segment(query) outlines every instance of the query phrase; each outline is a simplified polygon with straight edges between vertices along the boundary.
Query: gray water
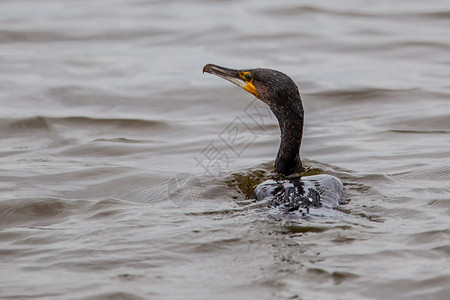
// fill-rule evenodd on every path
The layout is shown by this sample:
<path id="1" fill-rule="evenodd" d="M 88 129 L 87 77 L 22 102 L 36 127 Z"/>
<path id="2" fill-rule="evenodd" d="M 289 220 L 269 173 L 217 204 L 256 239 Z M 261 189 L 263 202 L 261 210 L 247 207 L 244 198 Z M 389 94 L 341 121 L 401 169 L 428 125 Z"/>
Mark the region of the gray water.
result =
<path id="1" fill-rule="evenodd" d="M 105 1 L 9 0 L 0 4 L 0 299 L 448 299 L 450 283 L 449 213 L 450 209 L 450 1 L 417 1 L 204 1 Z M 308 172 L 334 174 L 345 183 L 345 203 L 328 216 L 306 219 L 273 218 L 266 207 L 245 197 L 260 178 L 270 173 L 280 140 L 277 122 L 262 103 L 232 84 L 200 71 L 207 62 L 234 68 L 267 67 L 288 73 L 300 86 L 306 113 L 302 158 Z"/>

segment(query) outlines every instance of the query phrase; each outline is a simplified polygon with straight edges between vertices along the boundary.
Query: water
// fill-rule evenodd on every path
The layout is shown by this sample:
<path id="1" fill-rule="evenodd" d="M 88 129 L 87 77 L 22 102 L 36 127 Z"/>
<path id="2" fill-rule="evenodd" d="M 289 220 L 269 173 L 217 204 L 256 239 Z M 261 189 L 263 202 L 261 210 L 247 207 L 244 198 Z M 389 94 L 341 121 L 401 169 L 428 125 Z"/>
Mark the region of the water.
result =
<path id="1" fill-rule="evenodd" d="M 232 299 L 446 299 L 450 291 L 449 201 L 450 187 L 450 57 L 450 5 L 448 1 L 255 1 L 38 1 L 14 0 L 0 3 L 0 299 Z M 249 94 L 227 82 L 200 72 L 207 62 L 235 68 L 266 67 L 286 72 L 299 84 L 306 111 L 306 125 L 301 158 L 311 174 L 326 173 L 340 177 L 346 186 L 346 202 L 330 217 L 297 220 L 270 217 L 266 208 L 245 198 L 253 184 L 270 172 L 280 138 L 275 118 Z M 232 139 L 229 133 L 237 129 L 240 143 Z"/>

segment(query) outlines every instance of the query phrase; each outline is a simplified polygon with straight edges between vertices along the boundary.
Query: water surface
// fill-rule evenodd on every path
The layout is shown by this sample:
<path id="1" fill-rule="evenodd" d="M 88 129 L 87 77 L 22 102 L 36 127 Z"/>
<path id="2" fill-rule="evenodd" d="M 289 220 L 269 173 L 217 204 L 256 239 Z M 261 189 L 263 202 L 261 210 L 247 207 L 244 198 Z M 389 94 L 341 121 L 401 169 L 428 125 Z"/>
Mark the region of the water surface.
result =
<path id="1" fill-rule="evenodd" d="M 450 189 L 450 55 L 450 3 L 441 0 L 396 2 L 388 1 L 244 1 L 38 1 L 14 0 L 0 3 L 0 299 L 216 299 L 446 299 L 450 291 L 449 201 Z M 310 173 L 328 173 L 341 178 L 346 187 L 346 202 L 329 217 L 306 219 L 272 218 L 264 206 L 245 198 L 252 183 L 270 172 L 280 139 L 277 122 L 264 105 L 230 83 L 200 72 L 207 62 L 235 68 L 267 67 L 286 72 L 299 84 L 306 112 L 302 157 Z M 229 136 L 237 128 L 239 143 Z"/>

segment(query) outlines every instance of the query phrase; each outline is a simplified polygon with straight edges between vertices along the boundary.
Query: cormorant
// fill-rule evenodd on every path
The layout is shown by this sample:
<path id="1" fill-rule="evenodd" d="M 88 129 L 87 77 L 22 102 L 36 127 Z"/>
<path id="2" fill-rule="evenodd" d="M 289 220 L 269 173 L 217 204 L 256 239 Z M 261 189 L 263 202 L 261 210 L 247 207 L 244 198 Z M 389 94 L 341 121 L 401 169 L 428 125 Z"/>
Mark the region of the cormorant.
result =
<path id="1" fill-rule="evenodd" d="M 302 169 L 302 163 L 300 157 L 300 149 L 303 131 L 304 113 L 301 97 L 297 86 L 293 80 L 284 73 L 274 70 L 261 68 L 236 70 L 222 67 L 211 64 L 204 65 L 203 71 L 223 78 L 239 86 L 267 104 L 278 120 L 281 133 L 281 140 L 279 150 L 275 161 L 274 172 L 278 175 L 278 179 L 270 179 L 258 185 L 254 191 L 254 195 L 257 200 L 266 200 L 274 207 L 280 207 L 285 212 L 299 212 L 304 215 L 309 212 L 309 208 L 327 207 L 331 208 L 338 205 L 343 195 L 343 183 L 337 178 L 330 175 L 296 176 Z"/>

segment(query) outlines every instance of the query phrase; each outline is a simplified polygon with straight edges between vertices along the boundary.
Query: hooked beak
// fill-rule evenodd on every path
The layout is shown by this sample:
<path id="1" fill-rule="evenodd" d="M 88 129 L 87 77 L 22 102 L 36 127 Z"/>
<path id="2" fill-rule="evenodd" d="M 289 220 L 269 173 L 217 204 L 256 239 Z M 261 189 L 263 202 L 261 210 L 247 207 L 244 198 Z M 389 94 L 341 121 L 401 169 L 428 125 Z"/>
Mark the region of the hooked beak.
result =
<path id="1" fill-rule="evenodd" d="M 206 64 L 203 69 L 203 73 L 209 73 L 220 77 L 233 83 L 247 91 L 251 93 L 256 97 L 258 97 L 258 93 L 252 82 L 246 81 L 241 75 L 242 71 L 227 68 L 219 66 L 212 64 Z"/>

